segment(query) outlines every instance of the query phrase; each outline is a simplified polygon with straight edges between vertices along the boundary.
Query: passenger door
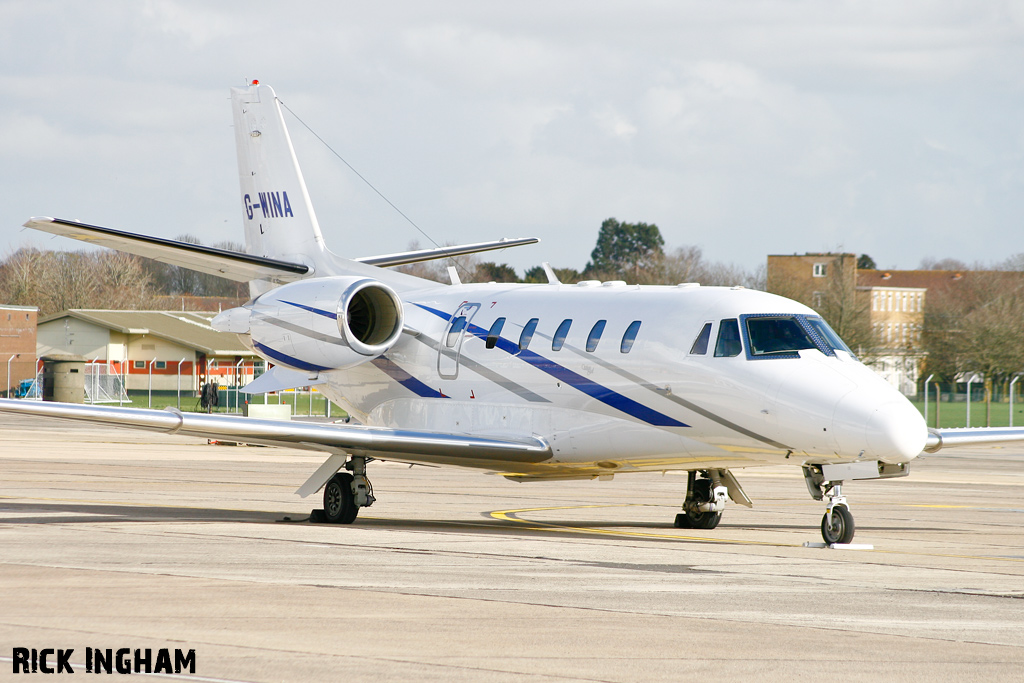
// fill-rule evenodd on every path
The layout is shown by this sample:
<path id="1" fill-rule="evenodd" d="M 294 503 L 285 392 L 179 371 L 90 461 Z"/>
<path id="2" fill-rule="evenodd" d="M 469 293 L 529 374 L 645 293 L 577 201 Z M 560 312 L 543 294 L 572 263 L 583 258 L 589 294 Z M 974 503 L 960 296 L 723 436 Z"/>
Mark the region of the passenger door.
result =
<path id="1" fill-rule="evenodd" d="M 448 322 L 439 342 L 437 366 L 439 376 L 443 379 L 456 379 L 458 376 L 461 348 L 473 318 L 481 307 L 480 303 L 464 303 L 457 309 Z"/>

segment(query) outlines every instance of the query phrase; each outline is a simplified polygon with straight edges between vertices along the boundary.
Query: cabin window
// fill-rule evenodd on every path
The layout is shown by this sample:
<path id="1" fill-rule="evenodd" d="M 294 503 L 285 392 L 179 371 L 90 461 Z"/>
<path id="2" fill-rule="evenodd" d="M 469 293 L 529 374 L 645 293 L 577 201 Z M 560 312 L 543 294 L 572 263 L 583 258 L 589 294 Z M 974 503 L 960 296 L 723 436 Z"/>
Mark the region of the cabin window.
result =
<path id="1" fill-rule="evenodd" d="M 572 323 L 572 319 L 565 319 L 558 327 L 552 341 L 552 351 L 557 351 L 561 350 Z"/>
<path id="2" fill-rule="evenodd" d="M 530 343 L 535 332 L 538 322 L 538 318 L 533 318 L 528 321 L 524 327 L 519 340 L 519 350 L 526 350 Z"/>
<path id="3" fill-rule="evenodd" d="M 465 316 L 458 316 L 452 324 L 450 328 L 445 342 L 446 346 L 450 348 L 455 346 L 455 345 L 466 326 L 467 321 Z"/>
<path id="4" fill-rule="evenodd" d="M 707 352 L 711 334 L 712 324 L 709 322 L 704 325 L 694 342 L 690 350 L 690 354 L 695 355 L 705 355 Z"/>
<path id="5" fill-rule="evenodd" d="M 794 354 L 800 350 L 816 348 L 817 346 L 795 316 L 765 317 L 747 317 L 746 324 L 749 342 L 749 353 L 753 356 L 759 356 L 785 354 Z"/>
<path id="6" fill-rule="evenodd" d="M 620 352 L 625 354 L 630 352 L 632 348 L 641 325 L 641 321 L 633 321 L 628 327 L 623 336 L 620 346 Z"/>
<path id="7" fill-rule="evenodd" d="M 485 342 L 485 347 L 488 349 L 492 349 L 495 347 L 506 319 L 505 317 L 501 317 L 496 319 L 489 330 Z"/>
<path id="8" fill-rule="evenodd" d="M 596 350 L 606 325 L 606 320 L 598 320 L 589 333 L 586 345 L 586 351 L 592 353 Z"/>
<path id="9" fill-rule="evenodd" d="M 738 356 L 742 349 L 739 332 L 739 328 L 737 319 L 723 319 L 719 326 L 719 332 L 714 355 L 716 357 L 733 357 Z"/>

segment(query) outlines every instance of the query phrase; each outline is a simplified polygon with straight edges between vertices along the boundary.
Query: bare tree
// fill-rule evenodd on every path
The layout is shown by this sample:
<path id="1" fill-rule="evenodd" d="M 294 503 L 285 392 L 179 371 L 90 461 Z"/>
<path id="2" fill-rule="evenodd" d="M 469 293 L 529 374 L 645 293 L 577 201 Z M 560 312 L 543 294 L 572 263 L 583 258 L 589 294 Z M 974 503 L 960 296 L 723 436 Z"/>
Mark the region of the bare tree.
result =
<path id="1" fill-rule="evenodd" d="M 950 381 L 965 373 L 977 373 L 984 377 L 986 409 L 986 424 L 990 424 L 992 394 L 996 386 L 1004 384 L 1015 374 L 1024 370 L 1024 280 L 1017 272 L 976 271 L 967 273 L 959 285 L 929 294 L 929 306 L 925 316 L 924 343 L 927 354 L 927 369 Z"/>

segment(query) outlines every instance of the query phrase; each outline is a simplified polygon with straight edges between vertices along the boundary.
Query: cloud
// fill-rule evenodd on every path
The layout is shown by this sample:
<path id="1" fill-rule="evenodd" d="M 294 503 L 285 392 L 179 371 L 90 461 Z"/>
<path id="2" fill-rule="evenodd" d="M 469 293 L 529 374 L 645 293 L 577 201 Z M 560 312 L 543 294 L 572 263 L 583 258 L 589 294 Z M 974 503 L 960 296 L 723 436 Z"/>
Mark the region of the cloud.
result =
<path id="1" fill-rule="evenodd" d="M 1024 251 L 1016 226 L 1024 201 L 1024 128 L 1018 121 L 1024 94 L 1024 12 L 1013 3 L 925 2 L 860 3 L 751 2 L 521 3 L 303 3 L 170 1 L 129 3 L 100 0 L 89 3 L 0 3 L 0 179 L 5 188 L 0 239 L 13 246 L 25 238 L 16 229 L 30 214 L 55 213 L 168 236 L 195 231 L 213 240 L 238 239 L 240 219 L 227 87 L 255 77 L 272 84 L 290 107 L 440 243 L 535 233 L 545 244 L 501 254 L 520 268 L 545 260 L 576 267 L 585 263 L 603 218 L 657 222 L 670 244 L 701 243 L 708 257 L 754 266 L 767 254 L 845 246 L 886 263 L 914 265 L 926 254 L 996 261 L 1006 251 Z M 289 116 L 289 124 L 329 243 L 350 256 L 402 250 L 418 234 Z"/>

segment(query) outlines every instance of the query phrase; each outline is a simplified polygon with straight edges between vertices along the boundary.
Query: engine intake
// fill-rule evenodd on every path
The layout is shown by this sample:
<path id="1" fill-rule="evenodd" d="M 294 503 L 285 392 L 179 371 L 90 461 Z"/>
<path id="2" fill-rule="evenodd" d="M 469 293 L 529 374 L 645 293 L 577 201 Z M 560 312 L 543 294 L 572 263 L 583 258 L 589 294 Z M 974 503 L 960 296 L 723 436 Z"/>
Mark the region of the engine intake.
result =
<path id="1" fill-rule="evenodd" d="M 404 324 L 404 310 L 400 298 L 390 287 L 374 279 L 355 277 L 332 277 L 312 279 L 286 284 L 259 297 L 251 304 L 248 325 L 252 346 L 277 364 L 310 372 L 353 367 L 385 353 L 399 340 Z M 239 331 L 242 321 L 230 316 L 233 331 Z M 230 317 L 225 316 L 225 327 Z"/>
<path id="2" fill-rule="evenodd" d="M 345 293 L 338 311 L 338 327 L 351 348 L 366 356 L 377 356 L 384 352 L 394 344 L 402 330 L 403 324 L 402 305 L 395 292 L 377 281 L 363 280 L 352 285 Z"/>

